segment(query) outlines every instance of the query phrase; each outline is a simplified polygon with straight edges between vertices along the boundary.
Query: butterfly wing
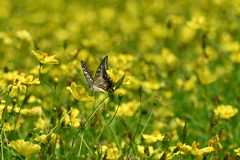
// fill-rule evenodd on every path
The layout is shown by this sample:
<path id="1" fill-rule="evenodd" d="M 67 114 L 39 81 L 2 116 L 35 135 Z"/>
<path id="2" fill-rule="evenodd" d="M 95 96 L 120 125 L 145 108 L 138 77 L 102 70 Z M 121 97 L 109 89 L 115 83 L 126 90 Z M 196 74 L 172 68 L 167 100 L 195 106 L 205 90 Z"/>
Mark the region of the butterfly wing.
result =
<path id="1" fill-rule="evenodd" d="M 93 82 L 93 80 L 92 75 L 87 67 L 83 61 L 81 59 L 81 66 L 86 79 L 87 79 L 88 83 L 90 88 L 92 88 L 94 80 Z"/>
<path id="2" fill-rule="evenodd" d="M 83 70 L 83 72 L 89 84 L 89 86 L 94 92 L 98 91 L 100 92 L 111 91 L 109 92 L 114 91 L 111 78 L 108 76 L 106 71 L 108 70 L 108 56 L 106 56 L 102 61 L 99 66 L 95 74 L 94 80 L 91 74 L 83 61 L 81 61 L 81 65 Z"/>
<path id="3" fill-rule="evenodd" d="M 94 80 L 94 84 L 100 76 L 101 77 L 102 77 L 106 74 L 106 70 L 108 70 L 108 56 L 106 56 L 102 61 L 99 66 L 95 74 L 94 78 L 93 82 Z"/>

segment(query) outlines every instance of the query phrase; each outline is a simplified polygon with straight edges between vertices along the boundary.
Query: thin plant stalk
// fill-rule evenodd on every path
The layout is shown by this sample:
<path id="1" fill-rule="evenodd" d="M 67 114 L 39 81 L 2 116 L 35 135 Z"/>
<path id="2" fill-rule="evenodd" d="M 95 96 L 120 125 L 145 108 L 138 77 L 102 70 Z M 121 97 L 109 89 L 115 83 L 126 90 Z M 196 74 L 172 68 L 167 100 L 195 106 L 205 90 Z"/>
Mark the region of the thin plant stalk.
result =
<path id="1" fill-rule="evenodd" d="M 28 86 L 27 86 L 25 95 L 22 105 L 21 105 L 19 110 L 17 114 L 16 123 L 15 121 L 14 129 L 11 134 L 15 131 L 17 124 L 18 118 L 21 110 L 25 104 L 26 103 L 26 99 L 28 88 Z"/>
<path id="2" fill-rule="evenodd" d="M 3 142 L 2 137 L 3 139 L 2 135 L 3 137 L 4 127 L 5 118 L 7 107 L 7 103 L 6 101 L 5 105 L 2 115 L 3 119 L 2 117 L 1 131 L 1 151 L 2 159 L 4 159 L 3 156 L 3 145 L 4 147 Z M 8 96 L 7 94 L 7 98 L 8 100 Z"/>
<path id="3" fill-rule="evenodd" d="M 44 65 L 40 63 L 39 72 L 40 77 L 42 81 L 46 84 L 52 89 L 59 99 L 64 107 L 66 107 L 66 106 L 59 95 L 54 88 L 43 79 L 41 72 L 41 67 Z"/>
<path id="4" fill-rule="evenodd" d="M 110 141 L 113 152 L 114 153 L 115 159 L 117 159 L 116 154 L 113 148 L 112 142 Z M 110 135 L 109 130 L 107 130 L 107 131 L 110 137 Z"/>
<path id="5" fill-rule="evenodd" d="M 110 125 L 110 128 L 114 136 L 114 137 L 116 140 L 117 145 L 120 151 L 121 151 L 121 147 L 117 139 L 117 137 L 112 127 Z"/>
<path id="6" fill-rule="evenodd" d="M 110 121 L 107 127 L 110 127 L 110 125 L 116 116 L 117 113 L 120 106 L 121 100 L 120 98 L 118 105 L 118 107 L 114 115 Z M 104 124 L 103 126 L 100 133 L 97 138 L 96 141 L 98 140 L 103 132 L 104 128 L 105 130 Z M 104 121 L 103 123 L 105 123 L 105 118 Z"/>
<path id="7" fill-rule="evenodd" d="M 81 153 L 82 145 L 84 133 L 82 133 L 82 136 L 79 149 L 78 156 L 79 157 Z"/>
<path id="8" fill-rule="evenodd" d="M 112 94 L 114 93 L 112 92 L 110 93 L 104 98 L 102 100 L 91 114 L 88 118 L 86 122 L 84 123 L 87 125 L 87 124 L 91 118 L 93 116 L 100 106 L 105 100 L 106 99 Z M 86 126 L 85 126 L 85 127 L 86 127 Z"/>
<path id="9" fill-rule="evenodd" d="M 142 107 L 141 100 L 141 96 L 139 93 L 140 101 L 140 116 L 136 131 L 134 134 L 134 135 L 131 139 L 131 143 L 130 141 L 131 144 L 128 150 L 127 159 L 128 157 L 128 155 L 130 151 L 132 145 L 134 149 L 135 145 L 134 146 L 133 142 L 137 133 L 138 129 L 139 128 L 142 116 Z"/>
<path id="10" fill-rule="evenodd" d="M 104 125 L 102 125 L 102 127 L 101 131 L 95 141 L 95 142 L 98 141 L 98 140 L 102 134 L 105 128 Z M 104 124 L 105 124 L 105 120 L 104 118 L 103 124 Z"/>
<path id="11" fill-rule="evenodd" d="M 142 111 L 141 98 L 141 94 L 140 96 L 140 117 L 137 127 L 136 131 L 133 137 L 133 141 L 134 140 L 137 133 L 138 129 L 139 128 L 142 116 Z"/>
<path id="12" fill-rule="evenodd" d="M 60 123 L 62 123 L 62 122 L 66 117 L 67 116 L 71 113 L 71 108 L 69 111 L 58 123 L 48 134 L 39 144 L 40 145 L 52 132 L 57 128 Z"/>
<path id="13" fill-rule="evenodd" d="M 142 135 L 146 128 L 153 114 L 154 110 L 154 108 L 153 108 L 151 113 L 148 118 L 142 130 L 140 135 Z"/>
<path id="14" fill-rule="evenodd" d="M 109 127 L 110 125 L 114 119 L 117 113 L 120 106 L 121 100 L 120 98 L 119 101 L 117 109 L 113 117 L 110 121 L 108 125 Z"/>

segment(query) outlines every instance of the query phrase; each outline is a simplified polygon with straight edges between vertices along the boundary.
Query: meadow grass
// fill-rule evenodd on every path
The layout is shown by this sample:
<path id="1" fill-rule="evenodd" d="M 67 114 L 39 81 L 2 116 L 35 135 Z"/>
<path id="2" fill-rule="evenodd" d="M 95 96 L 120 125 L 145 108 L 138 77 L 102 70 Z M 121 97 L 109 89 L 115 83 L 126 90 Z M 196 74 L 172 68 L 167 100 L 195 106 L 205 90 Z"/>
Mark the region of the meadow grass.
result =
<path id="1" fill-rule="evenodd" d="M 1 0 L 0 5 L 0 96 L 1 100 L 0 109 L 1 128 L 0 147 L 1 159 L 104 159 L 180 159 L 211 160 L 215 159 L 234 160 L 240 156 L 240 129 L 239 116 L 240 56 L 239 31 L 240 1 L 208 0 L 197 1 L 185 0 L 179 1 L 141 0 L 116 0 L 108 1 L 91 0 L 87 1 L 43 0 L 34 1 Z M 100 63 L 107 54 L 109 70 L 107 72 L 113 83 L 114 91 L 98 92 L 92 92 L 82 70 L 80 61 L 84 61 L 90 72 L 94 75 Z"/>

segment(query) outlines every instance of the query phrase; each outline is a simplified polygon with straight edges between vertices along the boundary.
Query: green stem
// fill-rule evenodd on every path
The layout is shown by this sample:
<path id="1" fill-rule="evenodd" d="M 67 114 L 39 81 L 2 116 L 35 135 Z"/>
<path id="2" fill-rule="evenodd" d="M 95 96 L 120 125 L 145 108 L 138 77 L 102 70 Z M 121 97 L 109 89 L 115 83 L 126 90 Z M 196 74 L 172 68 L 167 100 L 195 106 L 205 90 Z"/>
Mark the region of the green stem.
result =
<path id="1" fill-rule="evenodd" d="M 203 146 L 207 146 L 206 145 L 212 133 L 214 126 L 210 131 L 210 132 L 206 141 L 205 142 Z"/>
<path id="2" fill-rule="evenodd" d="M 109 97 L 113 92 L 112 92 L 109 94 L 104 98 L 103 99 L 98 105 L 88 118 L 86 122 L 85 121 L 85 125 L 86 123 L 85 128 L 88 122 L 94 114 L 98 109 L 100 106 L 105 100 L 105 99 Z M 77 136 L 83 128 L 81 126 L 75 135 L 72 142 L 72 146 L 71 150 L 72 150 L 75 140 Z"/>
<path id="3" fill-rule="evenodd" d="M 5 106 L 2 114 L 2 118 L 1 131 L 1 151 L 2 159 L 4 159 L 3 156 L 3 145 L 4 147 L 2 138 L 4 129 L 5 116 L 7 108 L 7 103 L 6 101 Z M 10 95 L 7 95 L 7 100 L 9 96 Z"/>
<path id="4" fill-rule="evenodd" d="M 81 153 L 82 145 L 84 133 L 82 133 L 82 136 L 79 149 L 78 156 L 76 157 L 79 157 Z"/>
<path id="5" fill-rule="evenodd" d="M 157 151 L 162 147 L 162 143 L 155 151 L 159 152 Z M 152 154 L 147 157 L 150 158 L 156 153 L 154 151 Z"/>
<path id="6" fill-rule="evenodd" d="M 98 140 L 102 134 L 104 129 L 105 129 L 104 125 L 103 124 L 102 127 L 101 131 L 95 141 L 95 144 L 97 140 L 98 142 Z M 104 124 L 105 124 L 105 118 L 103 123 Z"/>
<path id="7" fill-rule="evenodd" d="M 142 130 L 140 135 L 142 135 L 146 128 L 146 127 L 148 124 L 153 114 L 154 108 L 153 108 L 151 113 L 147 120 L 143 129 Z"/>
<path id="8" fill-rule="evenodd" d="M 139 95 L 140 99 L 140 117 L 137 127 L 136 131 L 134 135 L 131 139 L 130 142 L 131 140 L 130 145 L 130 146 L 128 150 L 127 157 L 128 159 L 128 155 L 132 146 L 133 146 L 134 149 L 135 146 L 132 141 L 134 141 L 136 135 L 139 127 L 140 125 L 141 120 L 142 116 L 142 110 L 141 99 L 141 95 Z"/>
<path id="9" fill-rule="evenodd" d="M 58 123 L 48 134 L 39 144 L 40 145 L 52 132 L 57 128 L 60 123 L 62 123 L 62 122 L 66 117 L 67 116 L 71 113 L 71 108 L 69 111 Z"/>
<path id="10" fill-rule="evenodd" d="M 110 121 L 108 125 L 109 127 L 110 125 L 114 119 L 117 113 L 120 106 L 121 100 L 120 98 L 119 100 L 118 107 L 113 117 Z"/>
<path id="11" fill-rule="evenodd" d="M 142 116 L 142 112 L 141 99 L 141 95 L 140 98 L 140 117 L 136 131 L 133 137 L 133 141 L 137 133 L 138 129 L 139 128 Z"/>
<path id="12" fill-rule="evenodd" d="M 71 151 L 72 151 L 75 140 L 77 136 L 80 132 L 81 130 L 82 132 L 82 128 L 80 126 L 80 128 L 74 136 L 71 147 Z"/>
<path id="13" fill-rule="evenodd" d="M 43 79 L 41 72 L 41 68 L 43 64 L 41 63 L 40 62 L 39 73 L 40 77 L 45 84 L 46 84 L 52 89 L 59 99 L 64 107 L 66 108 L 66 106 L 59 95 L 54 88 Z"/>
<path id="14" fill-rule="evenodd" d="M 116 160 L 117 158 L 115 152 L 113 148 L 112 142 L 110 140 L 111 145 L 115 158 Z M 107 131 L 110 137 L 110 135 L 109 130 L 107 130 Z"/>
<path id="15" fill-rule="evenodd" d="M 4 160 L 3 155 L 3 146 L 2 135 L 3 137 L 2 132 L 2 128 L 1 130 L 1 136 L 0 134 L 1 138 L 1 152 L 2 158 L 1 156 L 2 160 Z"/>
<path id="16" fill-rule="evenodd" d="M 25 160 L 17 153 L 16 153 L 12 150 L 10 150 L 12 154 L 13 155 L 17 157 L 21 160 Z M 6 150 L 7 147 L 3 145 L 3 149 L 4 147 Z M 4 158 L 2 156 L 2 160 L 4 160 Z M 3 156 L 3 154 L 1 155 Z"/>
<path id="17" fill-rule="evenodd" d="M 117 145 L 120 151 L 121 151 L 121 147 L 117 139 L 117 137 L 114 131 L 110 125 L 110 128 L 114 136 L 114 137 L 116 140 Z"/>
<path id="18" fill-rule="evenodd" d="M 86 122 L 84 123 L 87 124 L 88 122 L 94 114 L 98 109 L 100 106 L 105 100 L 106 99 L 112 94 L 114 93 L 112 92 L 108 94 L 98 105 L 88 118 Z M 85 125 L 85 127 L 86 127 L 86 126 Z"/>
<path id="19" fill-rule="evenodd" d="M 3 129 L 3 133 L 6 141 L 8 141 L 7 137 L 4 130 Z M 9 145 L 5 145 L 7 146 L 8 154 L 9 159 L 8 157 L 9 160 L 10 158 L 9 149 Z"/>
<path id="20" fill-rule="evenodd" d="M 28 87 L 27 85 L 25 96 L 22 104 L 17 114 L 17 116 L 16 121 L 14 127 L 14 131 L 13 129 L 11 134 L 15 131 L 17 124 L 18 118 L 21 110 L 25 104 L 26 102 L 27 93 L 28 89 Z"/>

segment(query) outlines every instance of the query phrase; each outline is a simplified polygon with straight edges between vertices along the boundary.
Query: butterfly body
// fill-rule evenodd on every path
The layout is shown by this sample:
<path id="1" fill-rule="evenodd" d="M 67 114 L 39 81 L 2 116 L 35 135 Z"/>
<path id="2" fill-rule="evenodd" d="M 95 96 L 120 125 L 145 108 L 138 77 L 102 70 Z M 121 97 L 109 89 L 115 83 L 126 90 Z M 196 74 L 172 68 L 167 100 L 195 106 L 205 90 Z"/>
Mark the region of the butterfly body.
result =
<path id="1" fill-rule="evenodd" d="M 89 86 L 93 91 L 94 92 L 98 91 L 101 92 L 109 91 L 110 92 L 114 91 L 113 84 L 111 78 L 108 76 L 106 71 L 108 70 L 108 56 L 106 56 L 102 61 L 99 66 L 95 74 L 94 80 L 92 76 L 92 75 L 83 61 L 81 61 L 81 66 L 83 70 L 83 72 L 88 82 Z"/>

